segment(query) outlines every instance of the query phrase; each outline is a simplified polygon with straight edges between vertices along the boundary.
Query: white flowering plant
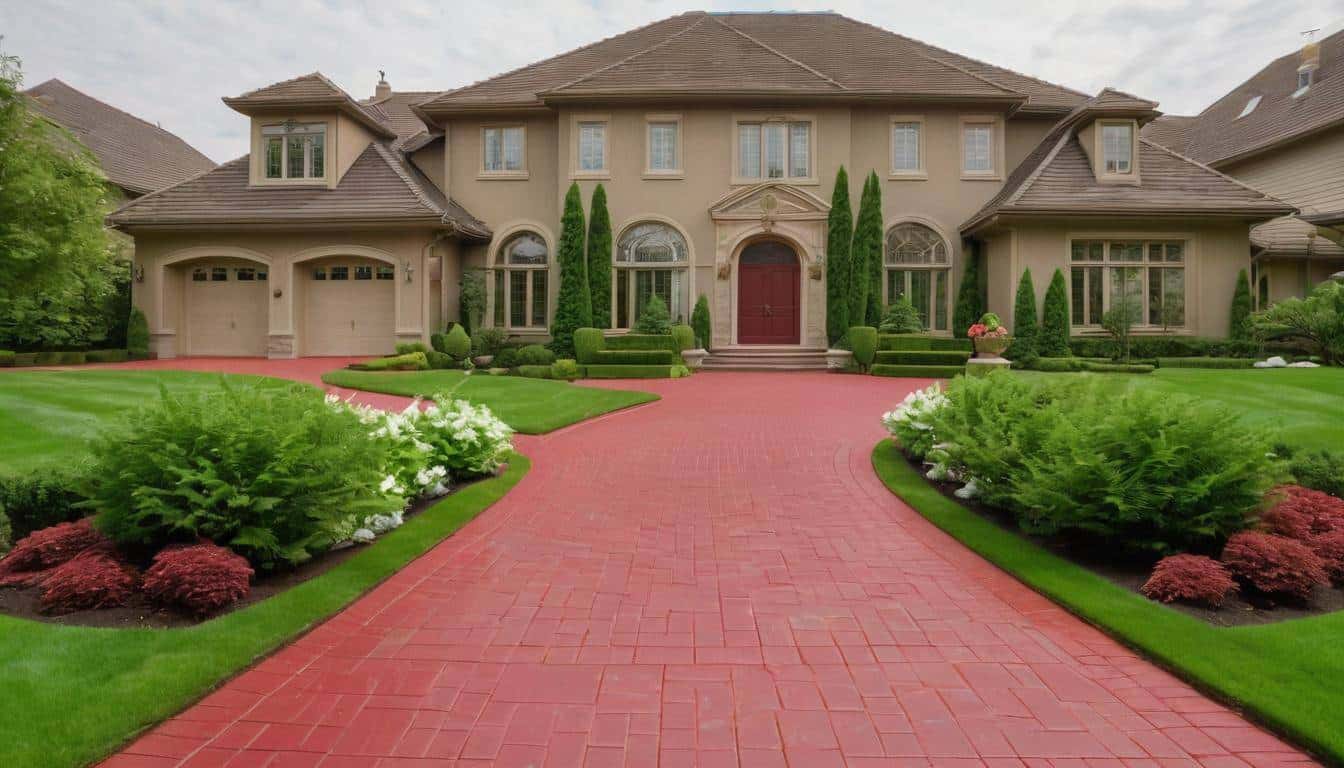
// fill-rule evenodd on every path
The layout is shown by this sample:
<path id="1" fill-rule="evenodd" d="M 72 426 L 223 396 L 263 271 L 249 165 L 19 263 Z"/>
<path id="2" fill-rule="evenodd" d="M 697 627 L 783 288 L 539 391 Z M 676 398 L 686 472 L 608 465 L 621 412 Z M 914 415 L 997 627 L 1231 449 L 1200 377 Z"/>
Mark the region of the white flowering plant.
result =
<path id="1" fill-rule="evenodd" d="M 473 477 L 491 474 L 496 471 L 513 448 L 512 442 L 513 430 L 483 405 L 474 405 L 468 401 L 439 394 L 423 412 L 421 438 L 432 446 L 432 455 L 435 462 L 444 466 L 456 477 Z"/>
<path id="2" fill-rule="evenodd" d="M 948 404 L 948 399 L 937 383 L 927 388 L 909 393 L 897 407 L 882 416 L 882 422 L 905 454 L 915 459 L 924 459 L 935 446 L 933 423 L 935 414 Z"/>

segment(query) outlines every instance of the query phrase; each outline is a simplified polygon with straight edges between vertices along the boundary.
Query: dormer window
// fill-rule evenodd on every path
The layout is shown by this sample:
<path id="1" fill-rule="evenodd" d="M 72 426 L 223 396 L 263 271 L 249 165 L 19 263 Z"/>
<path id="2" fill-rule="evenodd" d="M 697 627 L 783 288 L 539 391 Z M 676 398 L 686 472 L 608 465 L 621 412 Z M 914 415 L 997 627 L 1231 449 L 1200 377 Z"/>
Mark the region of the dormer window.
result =
<path id="1" fill-rule="evenodd" d="M 320 179 L 325 177 L 325 123 L 305 124 L 289 122 L 283 124 L 262 126 L 265 164 L 265 179 Z"/>
<path id="2" fill-rule="evenodd" d="M 1260 102 L 1262 97 L 1261 95 L 1257 95 L 1250 98 L 1245 106 L 1237 118 L 1238 119 L 1244 118 L 1255 110 Z"/>
<path id="3" fill-rule="evenodd" d="M 1128 123 L 1117 123 L 1102 125 L 1103 160 L 1105 173 L 1112 174 L 1127 174 L 1131 172 L 1133 147 L 1133 126 Z"/>
<path id="4" fill-rule="evenodd" d="M 1297 90 L 1291 95 L 1295 98 L 1299 97 L 1308 91 L 1313 81 L 1313 69 L 1306 68 L 1298 70 L 1297 85 Z"/>

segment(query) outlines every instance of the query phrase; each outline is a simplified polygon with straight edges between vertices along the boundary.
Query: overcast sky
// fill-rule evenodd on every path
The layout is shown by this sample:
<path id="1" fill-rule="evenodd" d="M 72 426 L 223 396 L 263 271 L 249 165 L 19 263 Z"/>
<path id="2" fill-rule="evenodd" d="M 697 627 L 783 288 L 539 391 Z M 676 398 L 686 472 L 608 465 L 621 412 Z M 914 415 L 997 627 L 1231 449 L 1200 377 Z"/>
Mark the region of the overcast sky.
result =
<path id="1" fill-rule="evenodd" d="M 1344 27 L 1344 0 L 1061 0 L 938 2 L 903 0 L 821 0 L 822 6 L 805 2 L 675 2 L 671 0 L 551 0 L 547 2 L 407 0 L 243 2 L 170 2 L 162 0 L 0 0 L 0 49 L 22 57 L 28 86 L 56 77 L 96 97 L 175 132 L 218 162 L 247 153 L 246 119 L 222 105 L 220 98 L 318 69 L 358 98 L 371 96 L 380 68 L 396 90 L 446 90 L 496 74 L 688 9 L 833 10 L 966 55 L 1092 93 L 1108 85 L 1160 101 L 1165 113 L 1196 113 L 1276 57 L 1301 45 L 1300 31 L 1319 26 L 1325 35 Z"/>

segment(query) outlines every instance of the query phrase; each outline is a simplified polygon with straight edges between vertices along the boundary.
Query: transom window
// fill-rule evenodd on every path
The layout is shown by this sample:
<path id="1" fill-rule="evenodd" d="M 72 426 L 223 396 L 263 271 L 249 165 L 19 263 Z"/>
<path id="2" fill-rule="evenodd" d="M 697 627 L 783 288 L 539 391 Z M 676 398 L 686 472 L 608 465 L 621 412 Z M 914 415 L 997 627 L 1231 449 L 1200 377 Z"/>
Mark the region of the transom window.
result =
<path id="1" fill-rule="evenodd" d="M 211 282 L 220 282 L 227 281 L 228 277 L 228 270 L 224 267 L 212 267 L 210 277 Z"/>
<path id="2" fill-rule="evenodd" d="M 607 166 L 606 155 L 606 129 L 608 125 L 604 122 L 593 121 L 578 123 L 578 170 L 585 172 L 597 172 L 606 170 Z"/>
<path id="3" fill-rule="evenodd" d="M 524 128 L 520 126 L 508 126 L 506 127 L 486 127 L 482 129 L 483 167 L 484 172 L 521 172 L 524 168 Z"/>
<path id="4" fill-rule="evenodd" d="M 963 171 L 969 173 L 987 174 L 994 172 L 994 124 L 990 122 L 968 122 L 963 125 Z"/>
<path id="5" fill-rule="evenodd" d="M 262 134 L 264 145 L 265 175 L 266 179 L 320 179 L 325 177 L 325 139 L 326 125 L 321 123 L 305 124 L 289 122 L 283 124 L 262 126 Z"/>
<path id="6" fill-rule="evenodd" d="M 897 173 L 917 172 L 922 170 L 920 141 L 921 137 L 921 124 L 916 121 L 900 121 L 892 123 L 891 148 L 892 170 Z"/>
<path id="7" fill-rule="evenodd" d="M 394 267 L 390 265 L 380 264 L 375 267 L 376 280 L 392 280 L 394 276 Z"/>
<path id="8" fill-rule="evenodd" d="M 884 252 L 884 273 L 885 303 L 889 304 L 901 297 L 908 299 L 918 312 L 926 330 L 949 331 L 949 309 L 950 257 L 948 245 L 934 230 L 922 224 L 907 222 L 892 227 L 887 234 Z"/>
<path id="9" fill-rule="evenodd" d="M 1126 174 L 1131 172 L 1132 152 L 1132 138 L 1133 126 L 1128 123 L 1102 124 L 1103 159 L 1105 173 Z"/>
<path id="10" fill-rule="evenodd" d="M 208 271 L 202 267 L 197 267 L 192 269 L 192 282 L 204 282 L 208 280 Z"/>
<path id="11" fill-rule="evenodd" d="M 349 266 L 332 266 L 329 273 L 331 281 L 343 281 L 349 279 Z"/>
<path id="12" fill-rule="evenodd" d="M 671 316 L 678 321 L 687 317 L 689 250 L 685 239 L 675 228 L 660 222 L 644 222 L 627 227 L 616 244 L 613 298 L 615 323 L 618 328 L 631 328 L 642 311 L 650 295 L 657 295 L 668 305 Z"/>
<path id="13" fill-rule="evenodd" d="M 373 276 L 373 265 L 357 265 L 354 269 L 354 280 L 372 280 Z"/>
<path id="14" fill-rule="evenodd" d="M 656 121 L 648 123 L 648 144 L 649 148 L 648 167 L 651 172 L 667 172 L 680 170 L 680 160 L 678 156 L 678 143 L 679 123 L 672 121 Z"/>
<path id="15" fill-rule="evenodd" d="M 545 239 L 533 231 L 523 231 L 510 236 L 496 254 L 493 316 L 496 327 L 545 329 L 548 319 L 548 284 L 549 252 Z"/>
<path id="16" fill-rule="evenodd" d="M 1185 322 L 1185 242 L 1177 240 L 1078 240 L 1071 243 L 1071 323 L 1076 326 L 1100 326 L 1105 312 L 1129 302 L 1136 309 L 1136 324 L 1162 328 L 1183 327 Z"/>
<path id="17" fill-rule="evenodd" d="M 804 121 L 789 122 L 783 121 L 738 123 L 738 169 L 740 177 L 749 179 L 770 178 L 809 178 L 811 174 L 811 123 Z"/>
<path id="18" fill-rule="evenodd" d="M 249 267 L 240 267 L 235 269 L 235 276 L 236 280 L 245 282 L 256 281 L 266 281 L 268 276 L 267 270 Z"/>
<path id="19" fill-rule="evenodd" d="M 376 276 L 378 280 L 392 280 L 394 272 L 394 267 L 386 264 L 357 264 L 352 266 L 348 265 L 331 265 L 317 266 L 312 269 L 312 279 L 316 281 L 347 281 L 351 279 L 351 271 L 353 268 L 353 280 L 358 281 L 371 281 Z M 266 280 L 266 274 L 264 270 L 258 270 L 258 280 Z"/>

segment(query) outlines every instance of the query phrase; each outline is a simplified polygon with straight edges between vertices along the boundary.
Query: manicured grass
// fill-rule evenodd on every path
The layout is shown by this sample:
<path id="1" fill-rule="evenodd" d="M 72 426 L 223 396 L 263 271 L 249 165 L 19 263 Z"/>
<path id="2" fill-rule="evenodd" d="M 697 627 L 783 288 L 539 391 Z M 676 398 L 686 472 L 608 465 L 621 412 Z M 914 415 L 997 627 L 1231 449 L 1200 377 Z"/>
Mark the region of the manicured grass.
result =
<path id="1" fill-rule="evenodd" d="M 466 524 L 518 483 L 531 466 L 525 457 L 513 456 L 504 474 L 466 487 L 427 510 L 331 571 L 260 603 L 191 628 L 167 630 L 116 630 L 68 627 L 0 617 L 0 741 L 4 755 L 3 764 L 17 768 L 85 765 L 115 750 L 143 728 L 164 719 L 204 696 L 211 688 L 341 608 Z"/>
<path id="2" fill-rule="evenodd" d="M 872 455 L 873 468 L 890 490 L 938 527 L 1024 583 L 1215 696 L 1242 709 L 1294 741 L 1335 761 L 1344 764 L 1344 708 L 1337 683 L 1344 678 L 1344 612 L 1262 626 L 1219 628 L 1142 597 L 1057 556 L 975 514 L 942 494 L 910 467 L 890 439 L 876 445 Z M 1309 392 L 1331 379 L 1314 371 L 1288 371 L 1291 377 L 1299 373 L 1318 374 L 1299 381 Z M 1197 380 L 1165 382 L 1178 388 L 1198 386 Z M 1280 397 L 1262 401 L 1260 407 L 1275 408 Z M 1180 371 L 1227 376 L 1227 371 Z M 1216 388 L 1225 394 L 1233 386 Z"/>
<path id="3" fill-rule="evenodd" d="M 429 396 L 442 393 L 488 406 L 495 414 L 519 432 L 527 434 L 542 434 L 609 412 L 659 399 L 652 393 L 594 388 L 557 381 L 509 376 L 492 376 L 481 372 L 469 376 L 461 371 L 440 370 L 404 372 L 367 372 L 342 369 L 323 374 L 322 381 L 333 386 L 404 396 Z"/>
<path id="4" fill-rule="evenodd" d="M 266 386 L 293 387 L 293 382 L 258 377 L 177 371 L 94 370 L 90 371 L 9 371 L 0 374 L 0 473 L 19 473 L 56 461 L 65 464 L 85 457 L 85 444 L 103 425 L 158 397 L 160 386 L 179 393 L 217 387 L 221 380 L 246 381 Z"/>

